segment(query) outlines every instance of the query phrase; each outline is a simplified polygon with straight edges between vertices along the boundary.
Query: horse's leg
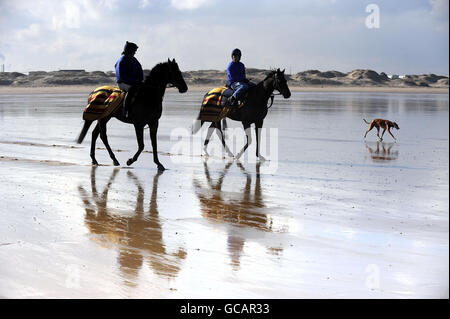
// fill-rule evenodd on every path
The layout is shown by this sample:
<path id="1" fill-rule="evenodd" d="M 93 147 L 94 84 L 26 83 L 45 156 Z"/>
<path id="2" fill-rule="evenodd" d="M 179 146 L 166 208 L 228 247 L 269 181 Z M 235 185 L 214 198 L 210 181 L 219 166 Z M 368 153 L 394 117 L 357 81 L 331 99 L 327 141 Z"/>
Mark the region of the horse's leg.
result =
<path id="1" fill-rule="evenodd" d="M 266 159 L 260 154 L 259 150 L 261 133 L 262 128 L 263 124 L 263 120 L 255 122 L 256 143 L 256 157 L 260 159 L 261 161 L 265 161 Z"/>
<path id="2" fill-rule="evenodd" d="M 221 127 L 220 121 L 216 123 L 216 128 L 217 128 L 216 132 L 218 136 L 221 140 L 222 144 L 225 149 L 225 150 L 230 157 L 235 157 L 229 149 L 225 142 L 225 137 Z"/>
<path id="3" fill-rule="evenodd" d="M 106 125 L 109 119 L 103 119 L 99 121 L 100 137 L 102 140 L 115 166 L 119 166 L 120 164 L 117 160 L 108 142 L 107 135 L 107 130 Z"/>
<path id="4" fill-rule="evenodd" d="M 236 159 L 239 159 L 251 143 L 252 139 L 251 136 L 250 123 L 246 122 L 243 122 L 244 129 L 246 134 L 247 141 L 243 148 L 242 149 L 238 154 L 236 157 Z"/>
<path id="5" fill-rule="evenodd" d="M 139 126 L 135 124 L 134 126 L 135 128 L 136 136 L 138 144 L 138 150 L 132 158 L 128 159 L 127 164 L 129 166 L 136 161 L 143 150 L 144 148 L 144 136 L 143 138 L 144 132 L 144 126 Z"/>
<path id="6" fill-rule="evenodd" d="M 157 120 L 150 124 L 149 123 L 150 131 L 150 135 L 152 146 L 153 152 L 153 156 L 154 162 L 157 166 L 159 171 L 160 170 L 165 170 L 164 166 L 159 162 L 157 148 L 157 136 L 158 124 L 159 126 L 158 120 Z"/>
<path id="7" fill-rule="evenodd" d="M 207 146 L 213 133 L 215 129 L 215 125 L 214 122 L 212 122 L 207 131 L 207 135 L 205 139 L 204 144 L 203 150 L 204 150 L 206 156 L 209 156 L 209 153 L 207 151 Z"/>
<path id="8" fill-rule="evenodd" d="M 98 165 L 98 163 L 95 157 L 95 151 L 96 141 L 99 135 L 100 131 L 100 126 L 98 122 L 92 133 L 91 145 L 90 156 L 92 160 L 92 164 L 94 165 Z"/>
<path id="9" fill-rule="evenodd" d="M 226 133 L 225 133 L 228 128 L 228 124 L 227 123 L 226 118 L 227 117 L 223 118 L 222 123 L 222 135 L 223 135 L 226 140 L 227 138 L 227 137 Z"/>

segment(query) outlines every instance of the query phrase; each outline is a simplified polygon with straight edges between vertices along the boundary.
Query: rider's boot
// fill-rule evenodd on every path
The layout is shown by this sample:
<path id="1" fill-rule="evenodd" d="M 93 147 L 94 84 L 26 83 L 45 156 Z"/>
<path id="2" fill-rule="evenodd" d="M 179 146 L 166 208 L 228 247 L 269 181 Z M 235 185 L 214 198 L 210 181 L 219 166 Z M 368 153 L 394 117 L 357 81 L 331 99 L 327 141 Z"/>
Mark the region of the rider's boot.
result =
<path id="1" fill-rule="evenodd" d="M 132 95 L 128 92 L 126 92 L 126 93 L 123 104 L 123 116 L 126 118 L 128 118 L 128 113 L 130 101 L 130 96 Z"/>
<path id="2" fill-rule="evenodd" d="M 128 90 L 125 96 L 123 104 L 123 114 L 125 118 L 129 118 L 130 114 L 131 107 L 133 96 L 134 96 L 137 89 L 137 87 L 136 85 L 132 85 Z"/>
<path id="3" fill-rule="evenodd" d="M 238 101 L 235 96 L 231 96 L 228 101 L 228 106 L 232 109 L 237 107 L 238 105 Z"/>

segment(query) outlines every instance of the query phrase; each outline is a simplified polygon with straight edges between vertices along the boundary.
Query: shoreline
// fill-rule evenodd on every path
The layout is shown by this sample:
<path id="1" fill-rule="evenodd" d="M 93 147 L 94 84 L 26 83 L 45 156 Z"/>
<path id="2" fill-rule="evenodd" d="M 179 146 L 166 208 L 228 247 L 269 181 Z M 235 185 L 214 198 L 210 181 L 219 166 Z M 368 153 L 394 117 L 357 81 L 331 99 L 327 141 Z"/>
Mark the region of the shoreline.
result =
<path id="1" fill-rule="evenodd" d="M 293 92 L 369 92 L 392 93 L 415 93 L 438 94 L 449 94 L 449 88 L 419 87 L 372 87 L 368 86 L 354 87 L 349 86 L 345 87 L 339 86 L 294 86 L 289 88 Z M 0 86 L 0 94 L 38 94 L 53 93 L 57 94 L 68 93 L 84 93 L 88 94 L 100 85 L 91 85 L 87 86 L 83 85 L 69 85 L 65 86 L 32 87 Z M 213 85 L 188 85 L 190 91 L 207 91 L 220 85 L 211 84 Z"/>

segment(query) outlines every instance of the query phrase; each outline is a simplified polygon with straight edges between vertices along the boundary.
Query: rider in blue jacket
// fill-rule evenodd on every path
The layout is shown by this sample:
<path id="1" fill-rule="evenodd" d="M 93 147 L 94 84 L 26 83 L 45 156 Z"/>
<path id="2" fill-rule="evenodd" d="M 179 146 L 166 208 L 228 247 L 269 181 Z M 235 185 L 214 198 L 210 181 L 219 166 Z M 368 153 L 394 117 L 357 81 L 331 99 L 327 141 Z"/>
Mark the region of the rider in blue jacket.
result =
<path id="1" fill-rule="evenodd" d="M 118 60 L 115 65 L 116 76 L 116 80 L 120 89 L 127 92 L 124 102 L 123 111 L 124 116 L 128 118 L 128 112 L 129 108 L 130 100 L 139 84 L 143 81 L 144 76 L 141 64 L 139 62 L 134 56 L 137 50 L 138 46 L 134 43 L 127 41 L 125 45 L 123 50 L 122 55 Z"/>
<path id="2" fill-rule="evenodd" d="M 232 61 L 228 64 L 227 70 L 228 82 L 230 86 L 234 91 L 233 95 L 229 99 L 230 106 L 237 106 L 237 101 L 241 99 L 249 87 L 248 80 L 246 79 L 245 68 L 244 63 L 240 62 L 241 56 L 241 51 L 237 48 L 232 51 Z"/>

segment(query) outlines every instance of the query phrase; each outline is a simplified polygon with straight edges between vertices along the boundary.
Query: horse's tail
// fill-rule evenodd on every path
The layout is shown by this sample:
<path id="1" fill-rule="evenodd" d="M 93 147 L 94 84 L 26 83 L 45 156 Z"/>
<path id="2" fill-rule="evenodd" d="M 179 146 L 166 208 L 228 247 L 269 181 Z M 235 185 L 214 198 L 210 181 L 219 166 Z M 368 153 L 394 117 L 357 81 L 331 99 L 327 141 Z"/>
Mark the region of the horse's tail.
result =
<path id="1" fill-rule="evenodd" d="M 93 122 L 92 120 L 85 120 L 84 125 L 78 138 L 77 141 L 78 144 L 81 144 L 85 137 L 89 129 L 89 128 Z"/>
<path id="2" fill-rule="evenodd" d="M 364 119 L 363 120 L 364 122 L 368 124 L 372 124 Z"/>
<path id="3" fill-rule="evenodd" d="M 203 120 L 202 122 L 199 117 L 194 121 L 191 132 L 192 134 L 196 134 L 200 129 L 203 124 Z"/>

